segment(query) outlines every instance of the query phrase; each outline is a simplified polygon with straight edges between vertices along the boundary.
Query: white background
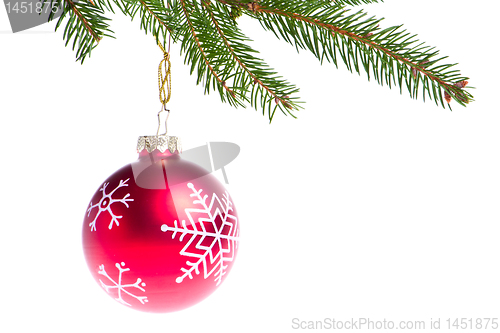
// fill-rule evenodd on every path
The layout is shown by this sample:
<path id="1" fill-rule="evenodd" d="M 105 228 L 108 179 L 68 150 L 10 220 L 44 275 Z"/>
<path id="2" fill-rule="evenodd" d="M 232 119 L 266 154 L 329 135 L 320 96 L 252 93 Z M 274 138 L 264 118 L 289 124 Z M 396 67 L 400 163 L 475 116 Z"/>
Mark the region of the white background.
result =
<path id="1" fill-rule="evenodd" d="M 84 65 L 75 62 L 74 53 L 62 42 L 63 29 L 55 33 L 53 23 L 12 35 L 4 7 L 0 5 L 0 139 L 2 143 L 1 176 L 0 278 L 1 294 L 0 328 L 1 332 L 257 332 L 287 332 L 292 330 L 292 319 L 309 320 L 364 318 L 375 320 L 422 320 L 454 318 L 500 317 L 500 217 L 499 98 L 497 27 L 499 5 L 494 1 L 433 0 L 408 1 L 388 0 L 382 4 L 362 6 L 371 14 L 386 18 L 384 26 L 404 23 L 408 30 L 449 57 L 469 79 L 476 101 L 466 108 L 454 104 L 453 112 L 376 84 L 331 64 L 320 65 L 308 52 L 299 53 L 245 18 L 240 23 L 268 63 L 300 88 L 305 107 L 296 120 L 278 113 L 271 125 L 257 110 L 233 109 L 220 103 L 218 95 L 205 96 L 179 55 L 179 45 L 172 46 L 173 84 L 169 133 L 182 137 L 185 150 L 212 141 L 232 141 L 241 147 L 240 156 L 225 168 L 241 222 L 242 239 L 238 257 L 228 278 L 213 295 L 201 303 L 181 312 L 159 315 L 133 311 L 115 302 L 93 281 L 82 255 L 81 230 L 84 214 L 91 196 L 111 172 L 136 159 L 135 144 L 138 136 L 155 133 L 158 109 L 157 66 L 162 56 L 152 37 L 139 30 L 139 23 L 117 14 L 111 23 L 117 39 L 104 39 Z"/>

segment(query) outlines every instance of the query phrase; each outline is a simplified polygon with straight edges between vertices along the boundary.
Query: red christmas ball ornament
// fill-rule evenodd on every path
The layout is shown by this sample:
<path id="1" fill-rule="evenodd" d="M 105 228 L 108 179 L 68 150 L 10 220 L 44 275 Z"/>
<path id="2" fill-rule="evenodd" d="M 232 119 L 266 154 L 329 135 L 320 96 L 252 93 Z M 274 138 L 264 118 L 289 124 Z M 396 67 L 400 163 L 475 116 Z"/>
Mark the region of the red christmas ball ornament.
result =
<path id="1" fill-rule="evenodd" d="M 168 312 L 180 310 L 196 304 L 212 293 L 225 279 L 233 264 L 237 251 L 239 236 L 239 226 L 237 213 L 231 198 L 221 183 L 207 171 L 195 164 L 180 158 L 180 141 L 176 137 L 160 136 L 139 137 L 138 149 L 139 155 L 138 160 L 121 168 L 104 181 L 92 198 L 85 215 L 83 226 L 83 250 L 90 271 L 97 283 L 113 298 L 124 305 L 141 311 L 154 312 Z"/>

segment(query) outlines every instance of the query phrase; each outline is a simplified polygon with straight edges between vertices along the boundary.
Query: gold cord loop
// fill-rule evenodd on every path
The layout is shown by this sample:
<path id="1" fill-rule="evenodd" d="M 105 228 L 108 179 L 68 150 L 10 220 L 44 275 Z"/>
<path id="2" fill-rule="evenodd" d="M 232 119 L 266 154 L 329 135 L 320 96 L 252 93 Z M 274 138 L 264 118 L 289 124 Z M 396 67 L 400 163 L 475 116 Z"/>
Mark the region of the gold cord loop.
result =
<path id="1" fill-rule="evenodd" d="M 164 56 L 159 65 L 158 70 L 158 75 L 159 95 L 160 101 L 162 104 L 162 109 L 166 111 L 166 105 L 169 101 L 171 96 L 171 69 L 170 56 L 168 52 L 167 52 L 158 39 L 158 45 L 161 49 Z"/>
<path id="2" fill-rule="evenodd" d="M 162 107 L 158 114 L 158 127 L 156 135 L 158 138 L 159 134 L 161 125 L 161 114 L 164 110 L 168 113 L 165 119 L 165 132 L 163 135 L 167 135 L 167 121 L 171 111 L 166 108 L 166 104 L 169 102 L 171 95 L 171 68 L 170 57 L 169 52 L 168 53 L 158 39 L 157 43 L 163 53 L 163 58 L 160 63 L 158 69 L 158 75 L 159 97 Z M 169 46 L 169 50 L 170 52 L 170 45 Z"/>

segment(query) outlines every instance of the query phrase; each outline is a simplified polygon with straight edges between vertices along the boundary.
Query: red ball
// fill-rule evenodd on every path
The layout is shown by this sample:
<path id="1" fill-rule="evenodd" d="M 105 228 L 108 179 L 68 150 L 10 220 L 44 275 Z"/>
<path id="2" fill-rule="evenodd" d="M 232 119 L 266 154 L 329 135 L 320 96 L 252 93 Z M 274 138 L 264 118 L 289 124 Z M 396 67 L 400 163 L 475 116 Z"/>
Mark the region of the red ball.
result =
<path id="1" fill-rule="evenodd" d="M 123 167 L 110 176 L 95 193 L 88 207 L 83 224 L 83 249 L 90 272 L 98 283 L 108 294 L 119 302 L 134 309 L 151 312 L 168 312 L 180 310 L 196 304 L 212 293 L 225 279 L 233 264 L 237 251 L 239 232 L 237 212 L 228 193 L 216 178 L 203 168 L 184 160 L 177 154 L 156 150 L 149 152 L 142 150 L 137 161 Z"/>

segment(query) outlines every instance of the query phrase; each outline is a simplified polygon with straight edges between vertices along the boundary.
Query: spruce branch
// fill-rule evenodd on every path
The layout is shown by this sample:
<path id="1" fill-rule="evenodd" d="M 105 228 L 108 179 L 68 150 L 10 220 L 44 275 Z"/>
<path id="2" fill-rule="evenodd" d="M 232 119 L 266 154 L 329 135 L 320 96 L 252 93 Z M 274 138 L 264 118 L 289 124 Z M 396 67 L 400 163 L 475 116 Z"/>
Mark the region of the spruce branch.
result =
<path id="1" fill-rule="evenodd" d="M 239 91 L 240 95 L 243 100 L 250 100 L 251 105 L 257 108 L 259 99 L 261 108 L 267 112 L 271 122 L 277 108 L 279 108 L 283 113 L 293 115 L 289 110 L 298 110 L 298 105 L 293 98 L 289 96 L 299 90 L 295 86 L 279 78 L 263 61 L 255 56 L 258 52 L 254 50 L 243 42 L 252 41 L 243 34 L 231 20 L 227 20 L 227 16 L 220 15 L 228 9 L 218 4 L 203 0 L 203 4 L 215 30 L 212 37 L 220 39 L 221 46 L 225 49 L 218 54 L 224 56 L 224 69 L 230 69 L 227 76 L 232 78 L 233 87 Z M 248 86 L 253 86 L 249 96 Z"/>
<path id="2" fill-rule="evenodd" d="M 139 14 L 141 21 L 140 28 L 142 29 L 147 33 L 151 33 L 158 39 L 167 40 L 167 31 L 176 41 L 174 31 L 179 24 L 179 8 L 169 8 L 164 5 L 163 2 L 154 0 L 112 0 L 125 15 L 129 16 L 132 20 Z M 105 0 L 96 0 L 99 1 L 107 1 Z"/>
<path id="3" fill-rule="evenodd" d="M 222 101 L 227 101 L 232 105 L 237 105 L 241 103 L 236 97 L 235 91 L 228 87 L 225 80 L 221 76 L 219 72 L 219 68 L 224 68 L 226 64 L 217 58 L 219 49 L 217 44 L 213 44 L 209 35 L 205 34 L 204 28 L 206 27 L 206 19 L 200 12 L 200 8 L 196 2 L 192 3 L 184 0 L 180 0 L 185 17 L 186 22 L 184 35 L 181 47 L 181 51 L 186 52 L 185 62 L 191 63 L 191 74 L 197 69 L 198 78 L 197 79 L 197 84 L 204 82 L 206 94 L 210 92 L 210 87 L 214 88 L 217 87 L 219 91 Z"/>
<path id="4" fill-rule="evenodd" d="M 309 51 L 322 63 L 326 61 L 338 66 L 341 61 L 349 71 L 359 73 L 364 72 L 369 80 L 373 79 L 381 85 L 398 87 L 401 93 L 406 89 L 411 97 L 434 100 L 437 105 L 448 106 L 452 100 L 464 106 L 474 99 L 467 89 L 468 79 L 455 69 L 456 64 L 447 64 L 436 49 L 418 40 L 417 36 L 406 31 L 402 26 L 382 28 L 383 19 L 368 16 L 363 10 L 354 11 L 348 7 L 384 1 L 381 0 L 138 0 L 40 0 L 63 5 L 63 12 L 56 25 L 56 29 L 66 20 L 64 38 L 67 45 L 72 39 L 73 49 L 77 48 L 77 59 L 83 62 L 104 36 L 111 37 L 107 19 L 103 16 L 106 11 L 114 12 L 114 6 L 132 19 L 140 17 L 140 28 L 164 43 L 170 36 L 174 43 L 178 42 L 186 64 L 190 66 L 191 75 L 196 72 L 198 84 L 202 84 L 206 93 L 217 90 L 222 101 L 236 107 L 250 105 L 260 110 L 272 120 L 277 110 L 292 116 L 301 107 L 297 95 L 299 89 L 281 77 L 258 56 L 258 51 L 247 45 L 252 41 L 238 28 L 238 18 L 243 14 L 259 21 L 262 27 L 299 50 Z"/>
<path id="5" fill-rule="evenodd" d="M 419 42 L 415 35 L 411 35 L 398 26 L 380 30 L 379 25 L 382 20 L 372 17 L 366 18 L 366 13 L 360 11 L 350 14 L 350 10 L 335 5 L 328 1 L 315 1 L 315 5 L 302 1 L 288 1 L 264 0 L 259 2 L 258 10 L 248 10 L 248 14 L 259 20 L 261 25 L 297 48 L 309 50 L 321 61 L 326 60 L 338 65 L 338 54 L 351 72 L 355 71 L 360 75 L 360 68 L 364 68 L 369 80 L 371 73 L 379 84 L 398 85 L 401 92 L 405 85 L 411 97 L 416 99 L 420 92 L 433 99 L 444 107 L 443 95 L 446 93 L 463 106 L 473 98 L 470 94 L 455 84 L 469 79 L 450 69 L 457 64 L 434 65 L 447 57 L 433 59 L 438 53 L 434 49 Z"/>
<path id="6" fill-rule="evenodd" d="M 90 57 L 91 52 L 98 44 L 101 39 L 105 36 L 113 38 L 109 33 L 113 33 L 106 22 L 110 20 L 103 16 L 104 12 L 101 8 L 97 6 L 90 0 L 86 1 L 64 0 L 41 0 L 44 6 L 48 4 L 52 8 L 58 8 L 62 6 L 62 12 L 56 24 L 56 31 L 64 20 L 68 18 L 64 32 L 63 37 L 66 47 L 73 39 L 72 49 L 77 49 L 76 54 L 76 59 L 83 62 L 88 54 Z M 49 21 L 54 19 L 54 12 L 50 10 Z"/>
<path id="7" fill-rule="evenodd" d="M 347 5 L 354 6 L 362 4 L 367 4 L 383 2 L 383 0 L 332 0 L 331 2 L 337 5 L 344 6 L 342 5 Z"/>

